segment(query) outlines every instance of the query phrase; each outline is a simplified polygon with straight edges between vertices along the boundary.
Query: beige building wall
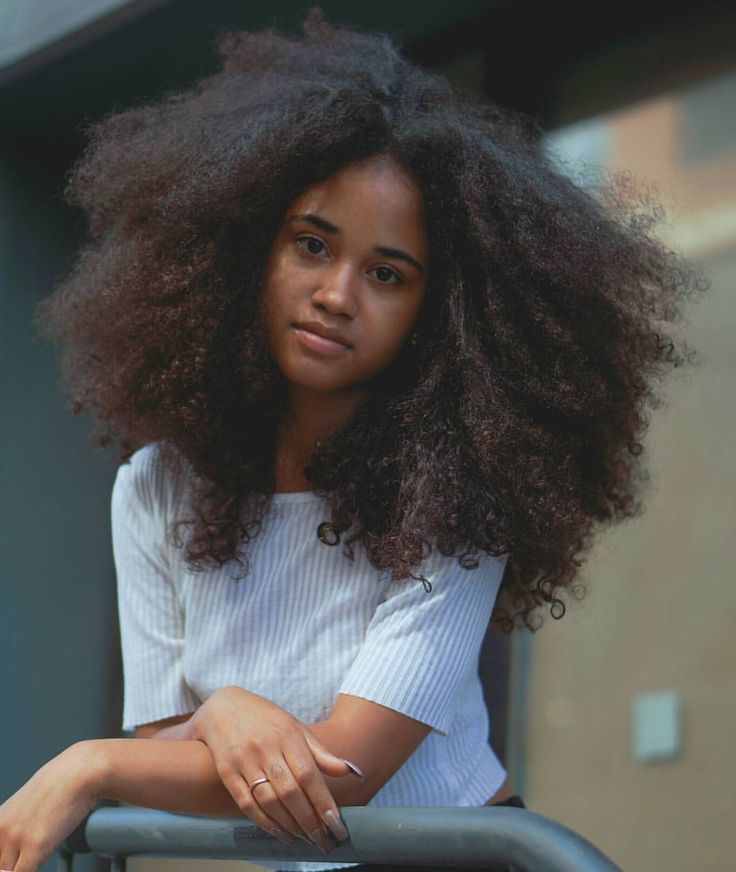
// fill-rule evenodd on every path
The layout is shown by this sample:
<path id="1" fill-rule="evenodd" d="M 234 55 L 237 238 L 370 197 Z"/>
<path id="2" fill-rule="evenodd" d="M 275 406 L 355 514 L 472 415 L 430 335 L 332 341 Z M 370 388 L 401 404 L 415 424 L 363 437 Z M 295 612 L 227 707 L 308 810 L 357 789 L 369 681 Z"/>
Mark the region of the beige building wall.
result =
<path id="1" fill-rule="evenodd" d="M 568 152 L 573 163 L 578 157 L 632 172 L 635 176 L 656 185 L 674 220 L 667 230 L 675 247 L 708 265 L 714 284 L 709 296 L 692 313 L 689 340 L 706 358 L 701 367 L 668 389 L 669 407 L 656 412 L 646 441 L 652 478 L 643 516 L 607 533 L 599 542 L 587 566 L 589 595 L 560 622 L 549 620 L 533 638 L 527 720 L 524 790 L 529 807 L 581 832 L 627 871 L 684 872 L 733 868 L 728 839 L 736 817 L 736 765 L 731 749 L 736 732 L 736 699 L 733 676 L 736 659 L 736 587 L 733 583 L 736 475 L 736 392 L 736 105 L 736 74 L 587 122 L 552 137 L 552 145 Z M 631 707 L 636 693 L 671 688 L 681 694 L 683 721 L 682 752 L 677 758 L 656 764 L 636 762 L 632 754 Z M 264 868 L 240 861 L 215 861 L 131 859 L 129 872 L 221 872 Z M 714 144 L 701 125 L 710 122 L 719 141 Z"/>
<path id="2" fill-rule="evenodd" d="M 586 156 L 611 168 L 630 170 L 633 175 L 655 185 L 673 220 L 665 230 L 675 246 L 708 268 L 713 282 L 711 293 L 691 313 L 687 339 L 706 358 L 700 367 L 667 390 L 668 406 L 655 412 L 646 441 L 651 477 L 643 516 L 605 533 L 585 569 L 590 593 L 560 623 L 549 619 L 532 638 L 527 715 L 525 774 L 526 800 L 533 809 L 575 829 L 595 843 L 625 870 L 684 872 L 735 868 L 731 836 L 736 819 L 736 698 L 734 678 L 736 663 L 735 506 L 736 478 L 736 144 L 736 72 L 567 130 L 551 138 L 554 149 Z M 679 755 L 657 762 L 637 762 L 632 746 L 632 704 L 637 694 L 662 689 L 675 690 L 681 699 L 682 741 Z"/>

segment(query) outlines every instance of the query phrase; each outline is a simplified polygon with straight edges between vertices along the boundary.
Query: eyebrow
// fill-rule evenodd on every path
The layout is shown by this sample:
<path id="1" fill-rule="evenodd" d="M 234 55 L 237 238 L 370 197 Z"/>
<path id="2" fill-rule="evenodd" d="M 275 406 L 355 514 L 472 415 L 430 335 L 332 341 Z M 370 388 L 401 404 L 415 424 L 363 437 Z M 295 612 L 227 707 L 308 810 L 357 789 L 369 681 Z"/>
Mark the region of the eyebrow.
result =
<path id="1" fill-rule="evenodd" d="M 309 223 L 326 232 L 330 233 L 339 234 L 340 230 L 337 226 L 323 218 L 313 213 L 304 213 L 290 216 L 288 221 L 303 221 Z M 413 266 L 422 274 L 424 274 L 424 268 L 420 262 L 403 250 L 385 246 L 376 246 L 374 250 L 379 253 L 387 257 L 402 260 Z"/>

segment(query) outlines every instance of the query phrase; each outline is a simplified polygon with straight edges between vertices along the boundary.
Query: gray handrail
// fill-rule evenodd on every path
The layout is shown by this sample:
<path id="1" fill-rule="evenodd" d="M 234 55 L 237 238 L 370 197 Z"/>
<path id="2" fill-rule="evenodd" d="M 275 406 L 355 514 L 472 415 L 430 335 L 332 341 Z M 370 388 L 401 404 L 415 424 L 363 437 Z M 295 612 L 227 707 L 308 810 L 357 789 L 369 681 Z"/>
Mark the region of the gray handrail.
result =
<path id="1" fill-rule="evenodd" d="M 340 809 L 351 837 L 328 855 L 300 840 L 290 846 L 273 839 L 245 818 L 213 818 L 178 814 L 131 807 L 96 809 L 60 849 L 60 872 L 71 870 L 73 853 L 90 852 L 114 858 L 114 869 L 124 872 L 125 858 L 132 855 L 281 861 L 296 860 L 319 862 L 388 863 L 411 866 L 460 866 L 477 867 L 506 863 L 526 872 L 621 872 L 605 855 L 579 835 L 546 817 L 523 809 L 504 807 L 456 808 L 406 808 L 348 807 Z"/>

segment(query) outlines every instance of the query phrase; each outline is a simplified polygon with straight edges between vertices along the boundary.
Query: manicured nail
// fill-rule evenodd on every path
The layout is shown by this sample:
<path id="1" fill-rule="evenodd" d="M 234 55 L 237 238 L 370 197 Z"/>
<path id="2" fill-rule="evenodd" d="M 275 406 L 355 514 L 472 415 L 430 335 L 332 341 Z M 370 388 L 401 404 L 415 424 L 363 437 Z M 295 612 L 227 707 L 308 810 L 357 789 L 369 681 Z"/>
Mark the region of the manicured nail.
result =
<path id="1" fill-rule="evenodd" d="M 364 781 L 366 777 L 360 768 L 354 763 L 344 758 L 340 758 L 349 768 L 353 774 L 361 780 Z"/>
<path id="2" fill-rule="evenodd" d="M 319 827 L 318 829 L 313 830 L 311 836 L 313 841 L 324 853 L 328 853 L 333 850 L 333 846 L 328 839 L 326 834 Z"/>
<path id="3" fill-rule="evenodd" d="M 270 832 L 270 834 L 283 843 L 289 845 L 294 843 L 295 838 L 290 834 L 278 828 L 273 828 Z"/>
<path id="4" fill-rule="evenodd" d="M 325 811 L 324 817 L 328 826 L 338 841 L 344 841 L 349 838 L 349 834 L 342 820 L 332 809 Z"/>

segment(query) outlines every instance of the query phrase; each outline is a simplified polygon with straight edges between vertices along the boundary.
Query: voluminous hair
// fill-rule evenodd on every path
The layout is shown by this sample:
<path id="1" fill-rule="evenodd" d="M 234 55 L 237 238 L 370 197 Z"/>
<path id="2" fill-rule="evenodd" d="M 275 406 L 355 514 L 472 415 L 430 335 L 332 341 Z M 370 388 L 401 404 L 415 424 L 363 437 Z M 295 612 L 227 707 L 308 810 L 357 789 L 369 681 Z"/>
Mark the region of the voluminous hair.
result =
<path id="1" fill-rule="evenodd" d="M 597 528 L 639 513 L 646 474 L 641 440 L 665 375 L 696 357 L 674 328 L 683 320 L 683 302 L 708 286 L 701 274 L 654 233 L 663 216 L 657 202 L 624 175 L 607 173 L 596 186 L 581 188 L 552 163 L 542 146 L 542 130 L 534 120 L 468 94 L 406 60 L 388 36 L 331 25 L 316 8 L 306 18 L 303 37 L 270 30 L 224 34 L 218 42 L 223 67 L 191 88 L 103 118 L 88 126 L 86 147 L 70 173 L 65 196 L 88 216 L 88 239 L 55 292 L 37 309 L 37 326 L 62 345 L 62 370 L 76 413 L 91 412 L 96 445 L 118 444 L 121 461 L 152 440 L 174 475 L 192 474 L 192 517 L 179 519 L 188 527 L 187 560 L 194 569 L 237 563 L 248 572 L 247 544 L 257 535 L 274 489 L 274 434 L 284 407 L 285 381 L 267 349 L 260 295 L 268 254 L 286 209 L 298 194 L 355 160 L 387 154 L 412 177 L 422 194 L 431 257 L 425 301 L 418 319 L 416 347 L 408 343 L 346 425 L 316 446 L 304 471 L 314 491 L 328 499 L 331 516 L 318 532 L 327 545 L 341 542 L 349 557 L 356 542 L 364 546 L 373 565 L 399 579 L 414 577 L 433 548 L 471 568 L 479 550 L 509 558 L 493 618 L 504 628 L 538 625 L 540 605 L 561 617 L 566 595 L 582 592 L 579 570 Z"/>

